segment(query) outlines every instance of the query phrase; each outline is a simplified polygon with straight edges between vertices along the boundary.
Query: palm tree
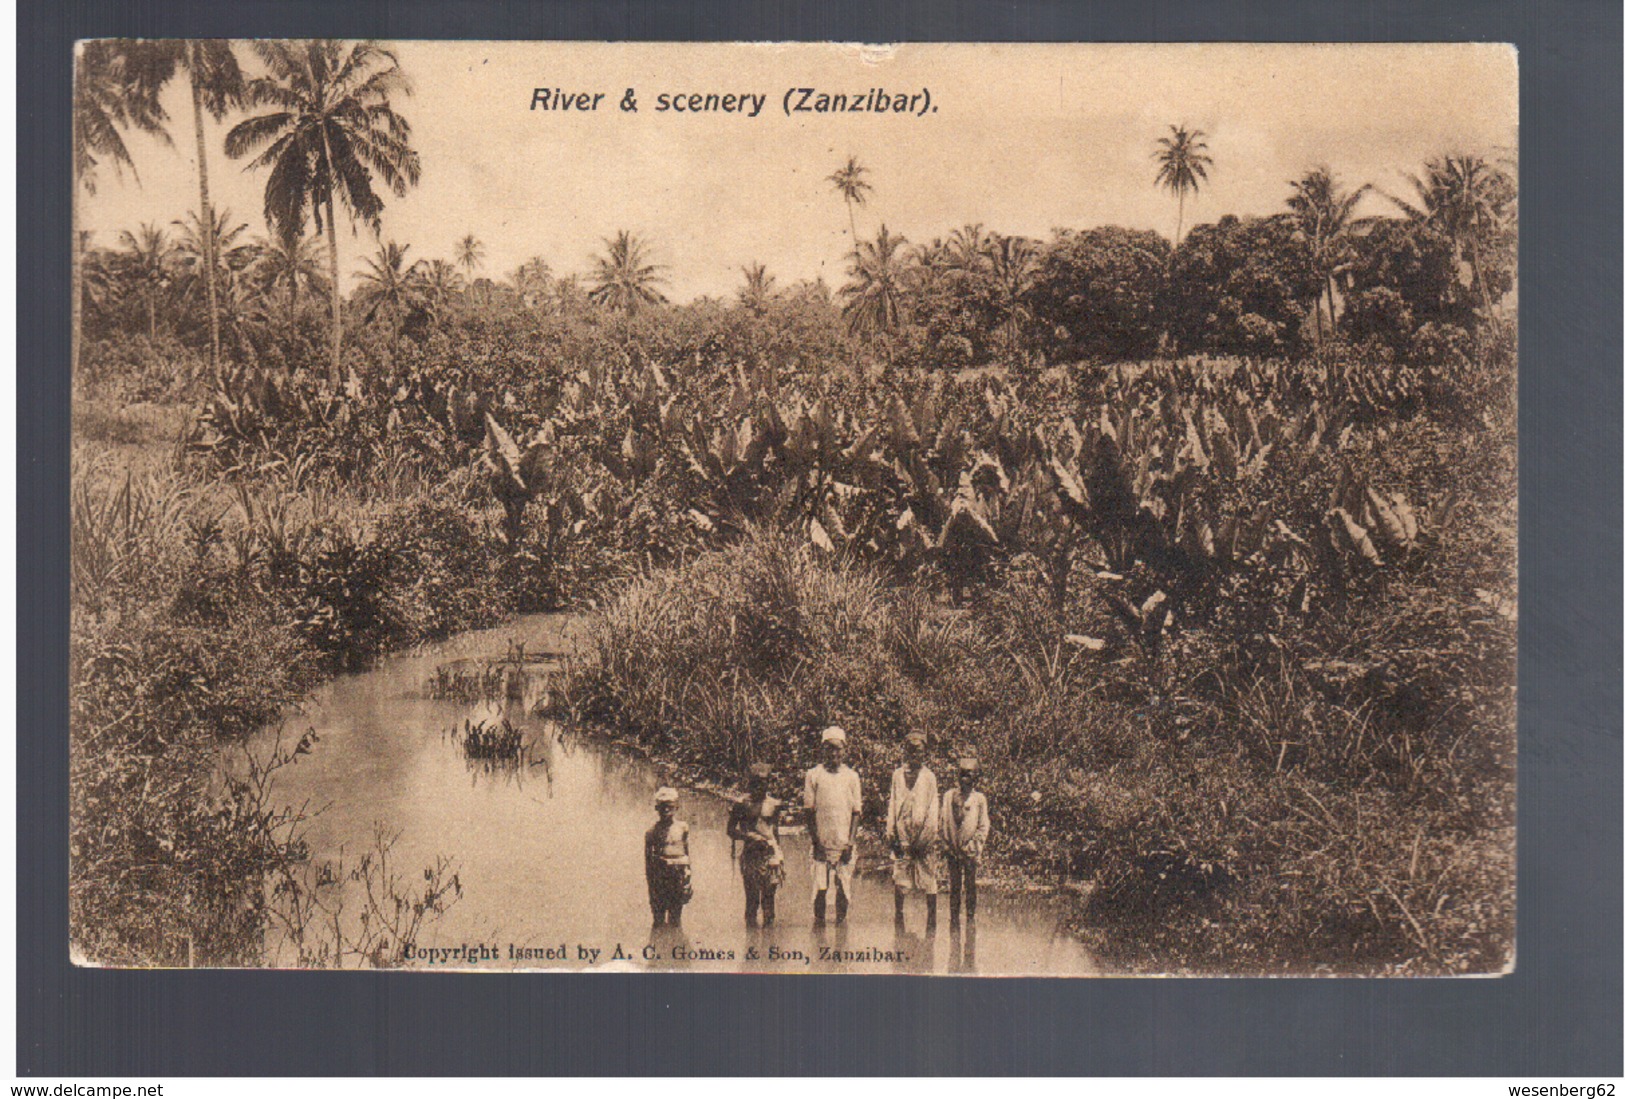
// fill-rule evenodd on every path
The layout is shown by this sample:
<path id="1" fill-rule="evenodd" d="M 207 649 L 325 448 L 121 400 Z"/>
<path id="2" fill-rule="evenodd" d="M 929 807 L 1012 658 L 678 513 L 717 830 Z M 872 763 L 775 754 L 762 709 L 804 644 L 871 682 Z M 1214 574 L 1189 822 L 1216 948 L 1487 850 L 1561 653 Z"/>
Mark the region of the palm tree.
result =
<path id="1" fill-rule="evenodd" d="M 123 272 L 137 287 L 146 307 L 149 339 L 156 339 L 158 302 L 170 287 L 174 273 L 175 248 L 165 232 L 151 223 L 143 223 L 136 232 L 121 231 L 119 264 Z"/>
<path id="2" fill-rule="evenodd" d="M 138 41 L 91 40 L 79 45 L 74 93 L 73 137 L 75 178 L 90 194 L 95 192 L 98 168 L 109 162 L 117 175 L 128 169 L 134 174 L 135 166 L 121 131 L 129 128 L 167 138 L 162 128 L 167 116 L 158 99 L 163 82 L 163 57 L 151 42 Z"/>
<path id="3" fill-rule="evenodd" d="M 470 232 L 458 241 L 455 248 L 456 263 L 464 269 L 467 274 L 471 294 L 479 282 L 475 278 L 476 271 L 482 268 L 485 255 L 484 245 Z"/>
<path id="4" fill-rule="evenodd" d="M 997 290 L 997 299 L 1007 350 L 1014 351 L 1019 346 L 1021 332 L 1031 318 L 1029 299 L 1039 254 L 1037 245 L 1029 239 L 1017 236 L 1011 237 L 995 233 L 990 239 L 986 253 L 991 277 Z"/>
<path id="5" fill-rule="evenodd" d="M 230 42 L 225 40 L 194 40 L 178 43 L 179 64 L 189 75 L 197 147 L 201 211 L 204 222 L 212 222 L 203 121 L 203 113 L 206 109 L 218 124 L 228 110 L 240 104 L 244 85 L 243 77 Z M 216 274 L 219 263 L 218 255 L 211 254 L 204 256 L 210 328 L 211 372 L 218 377 L 220 355 Z M 215 239 L 208 237 L 212 254 Z"/>
<path id="6" fill-rule="evenodd" d="M 226 136 L 226 152 L 235 158 L 258 152 L 248 167 L 269 167 L 264 214 L 274 231 L 298 233 L 311 215 L 319 233 L 326 228 L 332 305 L 330 384 L 339 385 L 342 327 L 334 200 L 336 195 L 351 215 L 377 230 L 384 203 L 374 189 L 374 174 L 398 197 L 420 180 L 419 155 L 410 147 L 410 125 L 391 108 L 391 96 L 411 94 L 394 52 L 369 42 L 347 45 L 331 39 L 297 42 L 255 41 L 253 47 L 270 74 L 249 83 L 244 98 L 249 107 L 270 109 L 237 125 Z"/>
<path id="7" fill-rule="evenodd" d="M 199 286 L 217 285 L 226 275 L 244 269 L 254 259 L 254 249 L 244 238 L 249 227 L 244 223 L 233 224 L 229 210 L 214 211 L 211 229 L 205 230 L 203 221 L 195 210 L 187 213 L 187 218 L 170 223 L 177 231 L 175 254 L 184 279 L 184 292 L 188 297 Z M 217 324 L 211 324 L 211 340 L 216 334 Z M 206 293 L 206 300 L 217 300 L 218 293 L 211 296 Z M 210 273 L 211 255 L 213 268 Z"/>
<path id="8" fill-rule="evenodd" d="M 154 73 L 164 85 L 178 72 L 186 72 L 190 88 L 198 162 L 200 205 L 203 221 L 210 224 L 213 220 L 209 191 L 203 114 L 206 110 L 218 123 L 230 109 L 241 105 L 244 88 L 243 76 L 230 41 L 222 39 L 157 40 L 147 45 L 155 52 Z M 205 251 L 202 267 L 206 287 L 209 316 L 211 373 L 218 378 L 220 342 L 217 309 L 219 260 Z M 202 242 L 206 250 L 212 248 L 212 241 L 205 238 Z"/>
<path id="9" fill-rule="evenodd" d="M 327 288 L 317 253 L 317 240 L 298 233 L 274 232 L 269 239 L 262 239 L 253 245 L 254 256 L 250 268 L 258 286 L 265 291 L 274 292 L 281 287 L 286 289 L 288 305 L 288 323 L 297 324 L 300 286 L 313 293 L 321 293 Z"/>
<path id="10" fill-rule="evenodd" d="M 978 223 L 957 229 L 950 234 L 945 251 L 948 266 L 960 272 L 969 272 L 985 268 L 987 264 L 990 239 L 982 225 Z"/>
<path id="11" fill-rule="evenodd" d="M 1407 176 L 1418 194 L 1416 204 L 1391 195 L 1386 196 L 1402 208 L 1409 218 L 1443 234 L 1451 243 L 1454 257 L 1469 268 L 1471 283 L 1469 290 L 1477 292 L 1485 318 L 1494 333 L 1499 332 L 1483 261 L 1484 251 L 1505 237 L 1515 225 L 1517 214 L 1517 188 L 1512 177 L 1480 156 L 1469 154 L 1451 154 L 1426 161 L 1423 176 Z"/>
<path id="12" fill-rule="evenodd" d="M 390 242 L 381 244 L 376 255 L 364 259 L 365 267 L 357 273 L 358 286 L 354 296 L 354 301 L 366 311 L 363 321 L 369 323 L 381 313 L 389 323 L 392 335 L 396 333 L 408 314 L 423 299 L 419 270 L 421 262 L 409 264 L 405 260 L 411 246 Z"/>
<path id="13" fill-rule="evenodd" d="M 585 308 L 585 303 L 589 300 L 588 295 L 582 290 L 580 275 L 572 274 L 556 280 L 551 288 L 554 306 L 559 313 L 577 313 Z"/>
<path id="14" fill-rule="evenodd" d="M 776 280 L 760 262 L 741 268 L 745 281 L 738 291 L 738 300 L 743 307 L 758 315 L 762 314 L 774 296 L 774 284 Z"/>
<path id="15" fill-rule="evenodd" d="M 849 257 L 849 281 L 838 293 L 845 302 L 842 311 L 852 332 L 870 335 L 890 333 L 901 323 L 906 292 L 907 265 L 903 248 L 907 239 L 900 235 L 892 236 L 883 223 L 874 241 L 860 241 Z"/>
<path id="16" fill-rule="evenodd" d="M 550 267 L 542 257 L 532 257 L 513 271 L 508 280 L 525 307 L 533 307 L 545 300 L 553 283 Z"/>
<path id="17" fill-rule="evenodd" d="M 464 290 L 463 280 L 453 264 L 443 259 L 434 259 L 424 267 L 420 267 L 419 289 L 424 303 L 437 318 L 443 316 L 454 297 Z"/>
<path id="18" fill-rule="evenodd" d="M 1171 137 L 1158 138 L 1159 149 L 1152 155 L 1159 165 L 1154 182 L 1178 196 L 1179 209 L 1174 245 L 1178 245 L 1182 231 L 1184 199 L 1187 193 L 1197 193 L 1201 183 L 1207 181 L 1207 171 L 1213 162 L 1206 153 L 1207 145 L 1202 139 L 1206 136 L 1202 130 L 1170 125 Z"/>
<path id="19" fill-rule="evenodd" d="M 88 193 L 95 194 L 98 168 L 109 163 L 120 176 L 127 167 L 135 175 L 134 163 L 121 131 L 130 129 L 162 135 L 165 113 L 159 103 L 161 56 L 148 42 L 95 40 L 82 43 L 78 49 L 72 116 L 75 181 Z M 82 272 L 87 234 L 79 227 L 81 205 L 76 192 L 72 206 L 72 239 L 73 243 L 70 366 L 77 373 L 80 350 L 83 295 Z"/>
<path id="20" fill-rule="evenodd" d="M 860 164 L 855 157 L 849 155 L 847 163 L 826 179 L 844 200 L 849 214 L 849 224 L 852 239 L 856 248 L 856 236 L 854 207 L 866 204 L 868 193 L 874 189 L 864 178 L 868 170 Z"/>
<path id="21" fill-rule="evenodd" d="M 1323 337 L 1336 334 L 1335 277 L 1345 269 L 1350 257 L 1350 236 L 1359 223 L 1353 216 L 1356 206 L 1370 189 L 1369 183 L 1350 191 L 1344 191 L 1326 167 L 1317 166 L 1291 185 L 1293 190 L 1286 203 L 1294 229 L 1307 246 L 1311 266 L 1326 297 L 1327 332 L 1320 331 L 1320 310 L 1316 309 L 1317 332 Z"/>
<path id="22" fill-rule="evenodd" d="M 116 254 L 104 249 L 92 249 L 88 240 L 89 234 L 84 232 L 81 237 L 88 238 L 79 241 L 76 246 L 76 253 L 82 256 L 82 268 L 80 274 L 81 290 L 85 304 L 98 313 L 117 300 L 119 293 L 118 262 Z"/>
<path id="23" fill-rule="evenodd" d="M 177 231 L 177 250 L 201 272 L 205 247 L 212 247 L 217 270 L 222 272 L 245 267 L 253 258 L 254 244 L 244 239 L 249 227 L 245 222 L 235 222 L 230 209 L 216 209 L 212 215 L 212 231 L 204 232 L 204 222 L 197 210 L 188 211 L 184 218 L 170 222 Z"/>
<path id="24" fill-rule="evenodd" d="M 940 237 L 931 239 L 930 243 L 914 246 L 908 255 L 909 277 L 913 290 L 928 294 L 941 283 L 949 281 L 963 272 L 956 266 L 956 258 L 950 245 Z"/>
<path id="25" fill-rule="evenodd" d="M 588 295 L 590 300 L 628 316 L 633 315 L 642 304 L 663 304 L 667 299 L 656 288 L 665 283 L 662 266 L 649 262 L 647 243 L 634 234 L 622 229 L 613 239 L 605 238 L 607 255 L 594 257 L 593 288 Z"/>
<path id="26" fill-rule="evenodd" d="M 485 255 L 484 245 L 470 232 L 459 240 L 456 246 L 456 263 L 463 268 L 471 279 L 478 268 L 482 268 Z"/>

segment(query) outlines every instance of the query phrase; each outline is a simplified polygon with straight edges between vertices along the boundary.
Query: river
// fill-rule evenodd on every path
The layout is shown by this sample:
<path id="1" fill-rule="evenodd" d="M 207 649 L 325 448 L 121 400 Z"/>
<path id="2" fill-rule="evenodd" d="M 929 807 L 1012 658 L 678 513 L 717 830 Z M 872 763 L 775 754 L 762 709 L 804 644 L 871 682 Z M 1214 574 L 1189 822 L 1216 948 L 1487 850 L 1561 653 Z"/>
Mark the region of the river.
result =
<path id="1" fill-rule="evenodd" d="M 424 869 L 442 855 L 454 860 L 463 896 L 419 934 L 409 966 L 456 968 L 692 969 L 755 972 L 974 973 L 1008 975 L 1087 975 L 1096 972 L 1091 957 L 1061 926 L 1058 906 L 1046 897 L 1001 895 L 983 888 L 977 923 L 966 932 L 948 930 L 945 884 L 937 933 L 924 935 L 924 900 L 910 897 L 905 931 L 895 929 L 889 875 L 860 873 L 847 925 L 813 929 L 808 844 L 804 834 L 784 837 L 788 879 L 778 894 L 778 926 L 756 931 L 743 926 L 743 888 L 725 829 L 728 801 L 705 792 L 684 788 L 679 816 L 691 823 L 694 894 L 680 929 L 651 930 L 642 859 L 643 834 L 653 821 L 652 794 L 664 778 L 657 765 L 528 713 L 526 703 L 462 703 L 430 699 L 425 687 L 438 666 L 501 657 L 516 639 L 532 651 L 567 646 L 571 620 L 560 616 L 532 616 L 383 660 L 371 671 L 339 677 L 322 688 L 285 724 L 289 734 L 312 727 L 320 737 L 309 753 L 277 775 L 277 801 L 319 809 L 305 827 L 314 865 L 342 856 L 352 866 L 380 831 L 396 837 L 388 857 L 405 886 L 421 888 Z M 515 765 L 471 762 L 448 732 L 468 720 L 493 722 L 505 716 L 525 737 L 524 758 Z M 775 793 L 788 798 L 799 791 L 800 775 L 775 777 Z M 888 779 L 864 774 L 865 785 Z"/>

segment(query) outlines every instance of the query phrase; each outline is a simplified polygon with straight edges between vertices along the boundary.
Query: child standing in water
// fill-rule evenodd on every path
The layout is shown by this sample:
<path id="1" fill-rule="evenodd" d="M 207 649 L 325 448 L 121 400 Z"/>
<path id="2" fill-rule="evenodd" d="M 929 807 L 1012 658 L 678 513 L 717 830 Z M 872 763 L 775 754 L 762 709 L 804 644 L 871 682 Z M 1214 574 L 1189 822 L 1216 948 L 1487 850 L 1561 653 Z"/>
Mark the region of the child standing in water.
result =
<path id="1" fill-rule="evenodd" d="M 784 879 L 784 864 L 778 836 L 780 801 L 768 795 L 771 767 L 765 763 L 758 763 L 751 766 L 747 797 L 733 805 L 728 824 L 729 838 L 743 844 L 739 862 L 745 895 L 745 922 L 747 927 L 756 927 L 759 913 L 761 927 L 772 926 L 776 918 L 775 892 Z"/>
<path id="2" fill-rule="evenodd" d="M 646 876 L 654 925 L 680 926 L 683 907 L 692 897 L 689 845 L 689 824 L 676 818 L 679 798 L 675 789 L 663 787 L 653 796 L 658 819 L 645 835 L 645 858 Z"/>
<path id="3" fill-rule="evenodd" d="M 944 798 L 941 821 L 950 887 L 950 929 L 959 927 L 962 898 L 966 920 L 974 924 L 977 905 L 976 880 L 977 869 L 990 832 L 990 820 L 986 796 L 976 788 L 980 767 L 976 757 L 966 756 L 958 760 L 958 784 Z"/>

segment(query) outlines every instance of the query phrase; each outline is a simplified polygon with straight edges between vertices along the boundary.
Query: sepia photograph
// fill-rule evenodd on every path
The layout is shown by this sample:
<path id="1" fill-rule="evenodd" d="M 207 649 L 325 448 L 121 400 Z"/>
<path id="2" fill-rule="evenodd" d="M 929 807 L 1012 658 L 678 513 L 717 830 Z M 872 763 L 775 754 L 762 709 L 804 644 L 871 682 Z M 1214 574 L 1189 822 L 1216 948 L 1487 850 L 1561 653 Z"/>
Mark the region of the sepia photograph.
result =
<path id="1" fill-rule="evenodd" d="M 77 43 L 73 92 L 69 936 L 74 964 L 99 967 L 1090 976 L 1499 977 L 1517 965 L 1518 53 L 1497 43 L 1052 45 L 92 39 Z"/>

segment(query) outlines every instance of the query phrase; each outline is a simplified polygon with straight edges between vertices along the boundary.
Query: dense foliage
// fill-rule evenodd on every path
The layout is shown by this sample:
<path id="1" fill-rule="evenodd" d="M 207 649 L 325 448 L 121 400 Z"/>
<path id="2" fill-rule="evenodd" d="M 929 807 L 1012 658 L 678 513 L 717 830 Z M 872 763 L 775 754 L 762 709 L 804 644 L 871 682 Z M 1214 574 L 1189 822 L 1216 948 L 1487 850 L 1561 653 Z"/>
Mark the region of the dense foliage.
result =
<path id="1" fill-rule="evenodd" d="M 346 666 L 369 654 L 513 610 L 605 600 L 621 614 L 620 583 L 698 560 L 758 528 L 787 539 L 776 554 L 814 553 L 808 568 L 868 569 L 881 599 L 920 598 L 905 634 L 974 628 L 985 636 L 954 674 L 1043 707 L 989 738 L 956 686 L 916 715 L 947 740 L 972 737 L 1026 775 L 1041 756 L 1065 765 L 1063 786 L 1022 792 L 1003 858 L 1031 873 L 1095 877 L 1097 916 L 1124 904 L 1157 955 L 1195 939 L 1152 934 L 1206 908 L 1217 880 L 1264 888 L 1270 860 L 1259 836 L 1212 830 L 1203 858 L 1175 865 L 1170 853 L 1217 826 L 1208 816 L 1095 819 L 1104 783 L 1123 790 L 1130 765 L 1258 790 L 1253 822 L 1286 782 L 1315 780 L 1314 796 L 1331 806 L 1353 781 L 1360 815 L 1403 814 L 1453 851 L 1509 824 L 1510 745 L 1492 734 L 1475 754 L 1462 750 L 1466 729 L 1509 729 L 1511 624 L 1493 611 L 1512 581 L 1482 519 L 1456 542 L 1463 507 L 1440 456 L 1505 460 L 1476 500 L 1510 499 L 1510 453 L 1492 430 L 1437 435 L 1473 394 L 1407 381 L 1409 367 L 1344 355 L 1304 361 L 1180 360 L 1071 372 L 1058 387 L 1018 391 L 995 375 L 807 371 L 800 360 L 759 358 L 747 369 L 731 352 L 787 315 L 735 305 L 582 317 L 470 311 L 424 335 L 353 345 L 350 385 L 335 393 L 316 375 L 259 369 L 232 373 L 206 402 L 187 442 L 198 472 L 249 484 L 292 468 L 309 484 L 372 486 L 407 509 L 378 527 L 314 523 L 297 530 L 241 488 L 241 532 L 200 541 L 203 564 L 231 549 L 230 566 L 207 600 L 250 589 L 313 668 Z M 586 712 L 706 760 L 718 771 L 787 731 L 771 718 L 638 711 L 630 669 L 582 689 Z M 1399 885 L 1391 909 L 1321 887 L 1388 931 L 1363 930 L 1353 960 L 1383 964 L 1414 956 L 1434 968 L 1495 964 L 1464 940 L 1443 945 L 1456 914 L 1434 880 L 1427 921 Z M 731 626 L 732 656 L 701 644 L 662 664 L 648 635 L 621 638 L 644 676 L 766 675 L 783 632 Z M 851 718 L 879 739 L 903 716 L 890 703 L 946 688 L 891 681 L 751 692 L 736 679 L 723 698 L 760 697 L 773 715 L 806 711 L 803 696 L 874 699 L 878 709 Z M 1444 751 L 1460 823 L 1447 827 L 1414 797 Z M 876 675 L 913 658 L 865 641 Z M 1246 947 L 1281 961 L 1255 929 L 1212 951 Z M 1392 800 L 1361 804 L 1373 776 L 1400 784 Z M 1479 914 L 1482 942 L 1494 942 L 1510 908 Z M 710 736 L 745 722 L 726 754 L 707 751 Z M 1183 902 L 1167 894 L 1168 873 L 1196 889 Z M 783 655 L 839 666 L 796 642 Z M 472 466 L 485 472 L 437 490 L 426 488 Z M 1422 634 L 1394 637 L 1391 657 L 1375 637 L 1411 626 Z M 661 582 L 681 603 L 689 572 Z M 1235 770 L 1237 751 L 1275 777 Z M 85 596 L 105 604 L 119 589 L 98 583 Z M 1148 741 L 1121 741 L 1149 713 Z M 669 703 L 684 696 L 656 683 L 648 689 Z M 477 577 L 501 578 L 470 602 Z M 699 644 L 678 631 L 663 646 Z M 1440 604 L 1439 575 L 1456 585 Z"/>
<path id="2" fill-rule="evenodd" d="M 1279 217 L 1222 219 L 1167 240 L 1144 229 L 1060 229 L 1043 242 L 967 227 L 919 247 L 886 230 L 860 240 L 855 216 L 873 189 L 855 158 L 831 178 L 854 236 L 846 284 L 777 282 L 754 264 L 734 300 L 669 304 L 646 238 L 615 232 L 586 283 L 533 258 L 503 280 L 479 276 L 485 249 L 470 233 L 450 263 L 383 240 L 347 299 L 304 230 L 311 209 L 332 243 L 334 182 L 293 156 L 269 191 L 275 239 L 254 239 L 224 210 L 122 234 L 117 247 L 76 248 L 80 317 L 73 516 L 71 911 L 77 950 L 99 962 L 246 963 L 264 958 L 267 925 L 287 928 L 300 961 L 388 960 L 403 927 L 349 945 L 303 938 L 319 884 L 300 883 L 299 820 L 276 807 L 267 777 L 313 746 L 303 737 L 268 761 L 220 764 L 320 678 L 393 649 L 529 609 L 596 606 L 600 623 L 567 693 L 580 715 L 722 782 L 753 758 L 801 766 L 822 723 L 847 725 L 873 792 L 907 729 L 927 732 L 939 760 L 967 745 L 983 756 L 995 817 L 994 868 L 1030 879 L 1091 887 L 1079 917 L 1101 953 L 1126 966 L 1283 972 L 1321 964 L 1390 972 L 1492 971 L 1508 963 L 1513 915 L 1513 668 L 1516 617 L 1515 196 L 1511 175 L 1471 156 L 1432 159 L 1393 218 L 1354 217 L 1367 189 L 1345 190 L 1322 168 L 1299 180 Z M 392 144 L 346 183 L 353 212 L 375 224 L 381 189 L 399 193 L 417 166 L 389 102 L 401 85 L 388 52 L 355 53 L 366 102 L 348 121 L 315 91 L 342 50 L 317 42 L 306 57 L 267 52 L 252 103 L 298 98 L 301 114 L 238 124 L 239 152 L 286 124 L 308 137 L 377 122 Z M 126 85 L 79 102 L 97 158 L 119 164 L 118 126 L 158 126 L 141 60 L 87 51 L 87 72 Z M 1212 167 L 1201 132 L 1176 126 L 1163 144 L 1161 180 L 1182 203 Z M 442 864 L 405 907 L 419 920 L 442 909 L 461 887 Z"/>
<path id="3" fill-rule="evenodd" d="M 1319 289 L 1308 251 L 1286 217 L 1240 219 L 1227 215 L 1214 224 L 1194 226 L 1173 257 L 1162 307 L 1170 335 L 1178 347 L 1221 353 L 1269 357 L 1302 354 L 1308 343 L 1306 320 Z"/>
<path id="4" fill-rule="evenodd" d="M 1495 968 L 1511 922 L 1511 863 L 1497 848 L 1511 832 L 1513 458 L 1505 414 L 1484 431 L 1456 437 L 1397 393 L 1374 419 L 1358 418 L 1354 390 L 1379 395 L 1385 368 L 1334 364 L 1320 370 L 1186 363 L 1114 371 L 1092 422 L 1030 420 L 991 382 L 936 386 L 911 404 L 881 388 L 838 392 L 790 417 L 737 388 L 695 448 L 695 427 L 650 378 L 638 435 L 655 476 L 666 431 L 700 483 L 677 488 L 701 532 L 770 526 L 741 546 L 642 579 L 612 605 L 577 693 L 583 712 L 725 780 L 745 758 L 805 759 L 819 724 L 836 719 L 867 730 L 882 774 L 903 728 L 930 729 L 944 755 L 966 740 L 1009 769 L 989 771 L 1009 828 L 995 852 L 1040 876 L 1090 875 L 1099 885 L 1093 910 L 1127 944 L 1186 965 L 1291 967 L 1309 960 L 1443 970 Z M 538 443 L 492 460 L 501 478 L 542 466 Z M 954 638 L 936 669 L 909 653 L 918 638 Z M 919 597 L 935 588 L 955 596 L 951 605 Z M 1251 916 L 1218 920 L 1229 904 Z"/>
<path id="5" fill-rule="evenodd" d="M 1109 361 L 1143 357 L 1155 350 L 1162 325 L 1156 304 L 1171 253 L 1167 242 L 1154 232 L 1107 228 L 1061 233 L 1043 253 L 1033 280 L 1032 308 L 1046 348 L 1055 360 L 1096 359 Z"/>
<path id="6" fill-rule="evenodd" d="M 288 915 L 289 897 L 268 889 L 269 881 L 291 882 L 304 861 L 301 818 L 275 801 L 270 776 L 312 747 L 304 738 L 249 756 L 249 736 L 279 720 L 322 676 L 389 648 L 494 621 L 513 609 L 505 593 L 487 582 L 500 560 L 496 532 L 469 503 L 466 475 L 391 503 L 367 505 L 349 489 L 304 470 L 274 470 L 237 479 L 228 493 L 212 492 L 165 472 L 139 472 L 107 460 L 75 457 L 72 546 L 70 912 L 81 956 L 107 964 L 254 964 L 263 957 L 268 922 Z M 75 418 L 83 450 L 103 445 L 128 452 L 165 444 L 163 426 L 124 416 Z M 314 929 L 300 948 L 334 950 L 339 944 L 317 942 Z"/>

